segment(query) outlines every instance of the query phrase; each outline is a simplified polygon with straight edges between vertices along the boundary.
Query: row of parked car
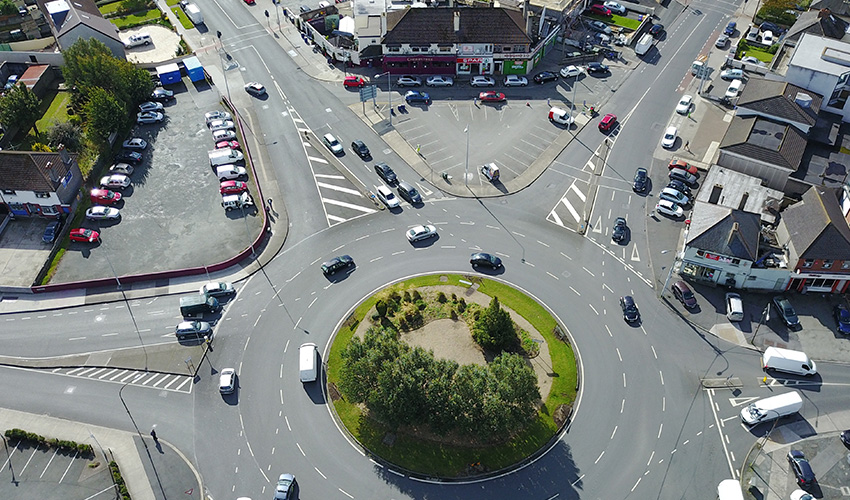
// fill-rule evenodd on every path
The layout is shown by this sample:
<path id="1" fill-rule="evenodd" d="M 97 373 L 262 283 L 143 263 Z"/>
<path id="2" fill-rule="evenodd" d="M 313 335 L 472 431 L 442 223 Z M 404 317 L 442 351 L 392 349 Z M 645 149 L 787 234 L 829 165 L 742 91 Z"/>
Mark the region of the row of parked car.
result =
<path id="1" fill-rule="evenodd" d="M 216 149 L 208 152 L 210 164 L 219 180 L 222 199 L 221 204 L 227 211 L 246 208 L 254 205 L 247 183 L 248 175 L 246 167 L 236 164 L 244 161 L 244 155 L 241 150 L 241 146 L 236 138 L 235 124 L 229 112 L 218 110 L 205 113 L 205 121 L 212 134 Z"/>
<path id="2" fill-rule="evenodd" d="M 698 171 L 696 167 L 682 160 L 674 158 L 668 166 L 669 170 L 669 184 L 659 192 L 659 201 L 655 208 L 658 213 L 675 218 L 681 218 L 684 214 L 684 207 L 692 203 L 693 196 L 690 188 L 696 185 L 698 177 Z"/>

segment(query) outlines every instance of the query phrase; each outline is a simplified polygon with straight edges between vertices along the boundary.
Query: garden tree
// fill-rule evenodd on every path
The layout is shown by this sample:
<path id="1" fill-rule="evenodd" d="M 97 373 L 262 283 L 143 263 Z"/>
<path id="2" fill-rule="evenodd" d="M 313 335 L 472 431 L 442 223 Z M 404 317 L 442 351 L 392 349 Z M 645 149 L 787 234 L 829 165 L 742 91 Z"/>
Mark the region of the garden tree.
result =
<path id="1" fill-rule="evenodd" d="M 146 70 L 136 67 L 128 61 L 116 58 L 103 43 L 93 38 L 80 38 L 70 47 L 63 51 L 64 63 L 62 72 L 68 86 L 76 88 L 80 95 L 83 105 L 91 96 L 91 92 L 95 89 L 105 90 L 114 95 L 118 102 L 130 109 L 148 97 L 154 88 L 154 84 Z"/>
<path id="2" fill-rule="evenodd" d="M 125 117 L 124 110 L 122 106 L 113 95 L 104 89 L 95 88 L 90 91 L 89 99 L 85 107 L 85 111 L 87 118 L 85 127 L 88 137 L 93 140 L 100 141 L 106 141 L 110 134 L 120 127 Z"/>
<path id="3" fill-rule="evenodd" d="M 384 364 L 390 364 L 397 359 L 407 346 L 399 341 L 398 333 L 390 328 L 368 328 L 362 341 L 357 337 L 353 337 L 342 353 L 343 362 L 340 372 L 340 389 L 348 399 L 356 403 L 365 403 L 372 392 L 378 390 L 378 377 Z"/>
<path id="4" fill-rule="evenodd" d="M 34 128 L 38 135 L 38 130 L 35 122 L 41 115 L 39 107 L 40 105 L 40 99 L 23 83 L 19 81 L 4 97 L 0 98 L 0 122 L 9 125 L 14 124 L 18 124 L 23 131 L 28 131 L 30 127 Z"/>
<path id="5" fill-rule="evenodd" d="M 761 7 L 758 12 L 758 17 L 768 20 L 777 22 L 788 25 L 793 24 L 796 18 L 793 14 L 789 14 L 785 11 L 794 11 L 797 4 L 797 0 L 764 0 Z"/>
<path id="6" fill-rule="evenodd" d="M 0 15 L 14 15 L 18 14 L 18 7 L 10 0 L 0 0 Z"/>
<path id="7" fill-rule="evenodd" d="M 483 430 L 484 414 L 484 398 L 487 393 L 487 368 L 477 365 L 471 364 L 461 366 L 456 373 L 450 406 L 456 417 L 456 430 L 471 435 L 478 435 Z"/>
<path id="8" fill-rule="evenodd" d="M 508 350 L 516 344 L 517 336 L 513 323 L 508 312 L 501 309 L 498 298 L 494 296 L 491 301 L 487 309 L 483 310 L 479 316 L 473 327 L 473 337 L 475 341 L 485 349 L 497 352 Z"/>
<path id="9" fill-rule="evenodd" d="M 69 151 L 79 151 L 81 142 L 82 130 L 79 126 L 69 121 L 64 121 L 53 124 L 48 130 L 47 135 L 50 146 L 55 148 L 62 143 Z"/>

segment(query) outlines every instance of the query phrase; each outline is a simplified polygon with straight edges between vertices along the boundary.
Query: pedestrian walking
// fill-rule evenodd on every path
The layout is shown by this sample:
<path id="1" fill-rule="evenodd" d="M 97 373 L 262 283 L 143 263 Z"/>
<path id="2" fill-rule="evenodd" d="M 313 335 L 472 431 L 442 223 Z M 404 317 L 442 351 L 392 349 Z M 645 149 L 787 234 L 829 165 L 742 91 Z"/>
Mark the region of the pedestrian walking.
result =
<path id="1" fill-rule="evenodd" d="M 272 208 L 272 199 L 270 198 L 267 200 L 270 211 Z"/>
<path id="2" fill-rule="evenodd" d="M 684 146 L 686 150 L 690 152 L 689 145 L 689 141 L 686 141 L 685 146 Z"/>
<path id="3" fill-rule="evenodd" d="M 547 97 L 547 106 L 551 107 L 550 100 L 551 99 Z"/>
<path id="4" fill-rule="evenodd" d="M 155 442 L 158 442 L 158 438 L 155 429 L 152 429 L 150 433 L 150 434 Z"/>

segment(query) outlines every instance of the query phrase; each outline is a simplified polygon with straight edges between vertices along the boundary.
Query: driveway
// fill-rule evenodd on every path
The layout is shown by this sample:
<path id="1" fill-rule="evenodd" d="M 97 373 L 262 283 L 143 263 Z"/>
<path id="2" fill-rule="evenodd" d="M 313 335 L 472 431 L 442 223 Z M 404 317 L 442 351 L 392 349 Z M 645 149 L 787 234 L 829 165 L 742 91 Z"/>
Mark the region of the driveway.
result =
<path id="1" fill-rule="evenodd" d="M 52 245 L 42 243 L 43 232 L 50 220 L 42 218 L 23 218 L 19 217 L 10 221 L 0 237 L 0 270 L 2 270 L 2 278 L 0 282 L 3 286 L 18 287 L 30 287 L 44 264 L 50 253 Z"/>
<path id="2" fill-rule="evenodd" d="M 144 45 L 126 49 L 126 54 L 127 60 L 134 64 L 145 63 L 155 63 L 163 61 L 168 61 L 175 58 L 179 45 L 180 37 L 177 33 L 162 26 L 153 24 L 154 25 L 146 25 L 122 31 L 118 34 L 123 41 L 127 41 L 131 35 L 142 33 L 146 33 L 151 36 L 153 43 L 146 46 Z"/>

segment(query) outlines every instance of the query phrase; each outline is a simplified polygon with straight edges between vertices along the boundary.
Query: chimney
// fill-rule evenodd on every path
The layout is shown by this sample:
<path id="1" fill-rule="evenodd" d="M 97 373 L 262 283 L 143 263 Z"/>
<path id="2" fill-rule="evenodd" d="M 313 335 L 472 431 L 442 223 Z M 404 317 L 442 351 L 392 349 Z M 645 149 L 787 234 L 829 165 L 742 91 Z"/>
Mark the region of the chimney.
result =
<path id="1" fill-rule="evenodd" d="M 64 144 L 60 144 L 57 148 L 57 151 L 62 161 L 65 165 L 69 165 L 72 161 L 70 156 L 66 149 L 65 150 Z"/>
<path id="2" fill-rule="evenodd" d="M 827 8 L 822 8 L 818 13 L 818 19 L 823 19 L 823 18 L 831 16 L 831 11 Z"/>
<path id="3" fill-rule="evenodd" d="M 734 222 L 730 231 L 728 240 L 727 241 L 727 245 L 731 245 L 734 235 L 739 232 L 739 224 L 738 222 Z"/>
<path id="4" fill-rule="evenodd" d="M 460 12 L 456 10 L 453 13 L 453 21 L 454 31 L 456 34 L 460 32 Z"/>

